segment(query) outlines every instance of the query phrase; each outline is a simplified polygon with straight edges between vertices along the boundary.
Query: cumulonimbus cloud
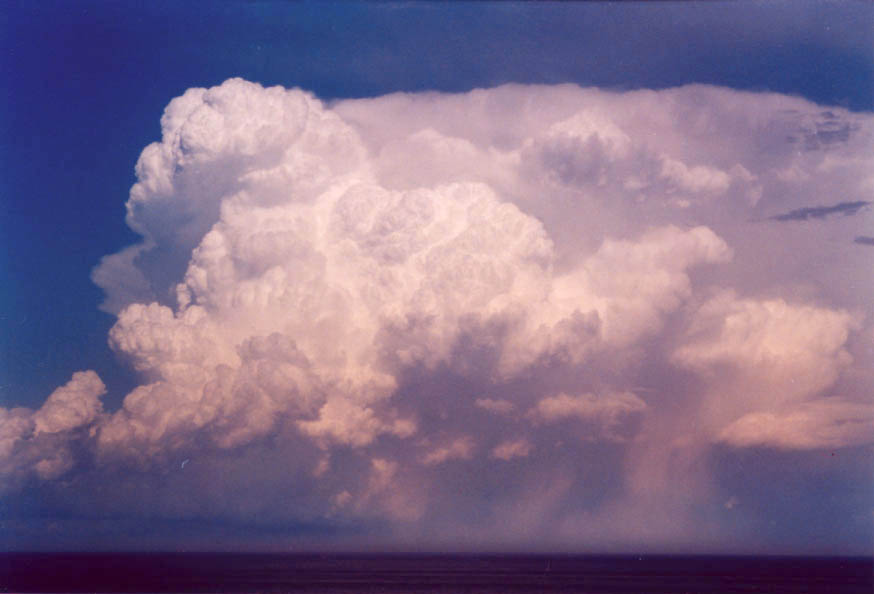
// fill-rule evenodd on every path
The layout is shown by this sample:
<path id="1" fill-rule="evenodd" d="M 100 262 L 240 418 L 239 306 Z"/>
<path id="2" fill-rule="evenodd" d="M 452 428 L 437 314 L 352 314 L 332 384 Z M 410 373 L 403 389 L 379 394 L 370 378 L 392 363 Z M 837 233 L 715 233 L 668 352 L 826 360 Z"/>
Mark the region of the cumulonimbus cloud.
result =
<path id="1" fill-rule="evenodd" d="M 117 411 L 103 412 L 98 399 L 104 388 L 94 372 L 79 372 L 38 411 L 0 410 L 0 456 L 5 474 L 35 472 L 47 479 L 72 469 L 71 444 L 86 441 L 100 461 L 131 460 L 154 464 L 177 451 L 228 450 L 281 435 L 313 444 L 312 479 L 336 485 L 326 507 L 332 513 L 390 513 L 378 502 L 390 483 L 410 486 L 394 492 L 396 520 L 418 521 L 428 509 L 426 483 L 457 465 L 532 460 L 557 448 L 604 441 L 611 448 L 661 448 L 659 426 L 680 434 L 694 426 L 689 442 L 799 449 L 865 444 L 872 408 L 869 391 L 834 396 L 830 391 L 854 364 L 848 338 L 863 324 L 865 305 L 823 293 L 799 299 L 766 269 L 753 249 L 763 241 L 750 215 L 789 209 L 827 188 L 857 206 L 874 183 L 868 146 L 874 123 L 868 116 L 831 109 L 829 134 L 803 152 L 787 140 L 806 121 L 787 112 L 819 114 L 821 109 L 800 99 L 704 87 L 613 93 L 564 85 L 553 87 L 508 86 L 458 95 L 406 94 L 325 104 L 308 93 L 233 79 L 211 89 L 192 89 L 169 104 L 161 121 L 163 138 L 142 151 L 127 207 L 127 222 L 143 242 L 103 259 L 92 277 L 107 292 L 103 308 L 118 315 L 109 342 L 143 378 Z M 807 244 L 784 225 L 773 225 L 778 245 L 770 257 L 797 267 L 790 250 Z M 337 452 L 356 452 L 364 466 L 346 484 L 330 462 Z M 696 402 L 672 424 L 663 403 L 694 389 Z M 441 408 L 449 377 L 465 386 L 448 409 Z M 659 366 L 648 387 L 640 372 L 648 365 Z M 405 453 L 392 458 L 386 443 L 403 443 Z M 788 210 L 818 220 L 830 211 Z M 858 216 L 821 221 L 850 227 Z"/>

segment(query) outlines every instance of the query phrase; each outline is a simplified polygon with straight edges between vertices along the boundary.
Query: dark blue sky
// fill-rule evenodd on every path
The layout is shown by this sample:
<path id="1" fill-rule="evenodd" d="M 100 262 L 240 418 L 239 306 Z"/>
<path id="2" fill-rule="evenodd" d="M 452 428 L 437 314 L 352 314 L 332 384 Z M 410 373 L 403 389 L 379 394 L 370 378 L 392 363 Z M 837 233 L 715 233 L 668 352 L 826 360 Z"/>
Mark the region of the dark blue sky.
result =
<path id="1" fill-rule="evenodd" d="M 212 87 L 234 76 L 268 85 L 304 88 L 324 99 L 377 96 L 400 91 L 465 91 L 511 83 L 549 84 L 566 83 L 623 90 L 668 88 L 691 83 L 704 83 L 745 90 L 779 92 L 858 111 L 874 111 L 874 4 L 862 2 L 463 3 L 240 2 L 12 2 L 0 6 L 0 124 L 0 407 L 37 407 L 76 370 L 94 369 L 109 388 L 103 399 L 107 412 L 116 410 L 137 379 L 107 345 L 107 333 L 117 319 L 97 309 L 104 296 L 89 277 L 101 258 L 136 242 L 139 237 L 124 224 L 125 205 L 139 154 L 147 144 L 160 139 L 160 117 L 169 100 L 192 87 Z M 63 494 L 32 489 L 11 504 L 23 519 L 21 534 L 34 536 L 50 513 L 67 514 L 72 527 L 89 524 L 89 514 L 62 500 Z M 774 535 L 775 548 L 788 538 L 831 534 L 822 515 L 816 521 Z M 136 515 L 95 534 L 93 542 L 112 542 L 123 530 L 144 528 Z M 845 507 L 862 508 L 871 489 L 848 485 Z M 163 546 L 185 527 L 174 525 L 155 537 L 155 547 Z M 233 529 L 201 519 L 191 520 L 206 534 Z M 817 506 L 815 497 L 783 507 L 785 515 Z M 856 549 L 871 531 L 861 527 L 851 538 Z M 796 478 L 806 488 L 830 474 Z M 728 468 L 737 461 L 728 456 L 715 462 Z M 859 462 L 841 476 L 859 476 Z M 247 533 L 257 544 L 260 532 L 250 526 Z M 244 467 L 247 453 L 228 464 Z M 117 488 L 123 500 L 129 483 Z"/>

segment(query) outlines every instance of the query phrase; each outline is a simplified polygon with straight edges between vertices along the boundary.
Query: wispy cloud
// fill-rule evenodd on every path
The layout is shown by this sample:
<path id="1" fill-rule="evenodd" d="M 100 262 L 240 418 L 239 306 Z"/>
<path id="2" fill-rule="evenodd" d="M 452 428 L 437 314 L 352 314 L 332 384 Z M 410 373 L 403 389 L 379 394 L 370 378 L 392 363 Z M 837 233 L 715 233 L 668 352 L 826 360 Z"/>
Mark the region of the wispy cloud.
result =
<path id="1" fill-rule="evenodd" d="M 828 206 L 822 206 L 808 207 L 792 210 L 786 213 L 773 216 L 770 219 L 783 222 L 794 221 L 804 221 L 814 219 L 823 219 L 832 215 L 841 214 L 848 216 L 855 215 L 871 202 L 868 201 L 855 201 L 851 202 L 844 202 Z"/>

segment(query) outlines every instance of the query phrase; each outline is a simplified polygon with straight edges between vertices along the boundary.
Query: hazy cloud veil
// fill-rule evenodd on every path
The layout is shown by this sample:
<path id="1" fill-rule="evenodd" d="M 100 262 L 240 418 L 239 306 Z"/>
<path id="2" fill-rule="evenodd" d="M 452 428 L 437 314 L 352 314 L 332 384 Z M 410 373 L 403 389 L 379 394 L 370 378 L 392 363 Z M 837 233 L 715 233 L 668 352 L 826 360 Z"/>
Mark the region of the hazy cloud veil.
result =
<path id="1" fill-rule="evenodd" d="M 874 442 L 872 280 L 865 267 L 874 186 L 873 117 L 777 94 L 755 94 L 703 86 L 618 93 L 572 86 L 507 86 L 455 95 L 424 93 L 325 103 L 305 92 L 232 79 L 213 89 L 192 89 L 169 103 L 161 120 L 162 138 L 142 151 L 127 207 L 127 222 L 143 241 L 101 261 L 92 277 L 105 291 L 104 309 L 118 315 L 108 341 L 143 378 L 117 411 L 102 409 L 103 384 L 93 371 L 79 371 L 38 410 L 0 408 L 0 469 L 9 484 L 131 467 L 154 473 L 191 461 L 176 480 L 200 490 L 196 503 L 145 490 L 160 514 L 249 514 L 334 522 L 377 521 L 410 538 L 503 542 L 524 538 L 569 542 L 695 538 L 695 506 L 725 503 L 711 477 L 710 452 L 762 448 L 779 452 L 855 447 Z M 271 470 L 248 468 L 246 451 L 269 457 Z"/>

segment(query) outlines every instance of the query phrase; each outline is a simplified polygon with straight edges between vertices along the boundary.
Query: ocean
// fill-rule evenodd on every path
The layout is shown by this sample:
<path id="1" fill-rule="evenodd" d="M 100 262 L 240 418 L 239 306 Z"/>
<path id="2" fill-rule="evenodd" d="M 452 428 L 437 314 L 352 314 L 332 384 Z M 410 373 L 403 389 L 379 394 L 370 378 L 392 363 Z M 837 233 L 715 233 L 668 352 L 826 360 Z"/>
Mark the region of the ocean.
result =
<path id="1" fill-rule="evenodd" d="M 650 594 L 716 593 L 874 593 L 874 558 L 662 556 L 495 555 L 384 554 L 380 555 L 316 554 L 202 554 L 182 553 L 104 554 L 0 553 L 0 592 L 151 592 L 155 593 L 188 592 L 282 592 L 332 594 L 398 593 L 419 594 L 479 594 L 560 592 L 587 594 L 645 593 Z"/>

